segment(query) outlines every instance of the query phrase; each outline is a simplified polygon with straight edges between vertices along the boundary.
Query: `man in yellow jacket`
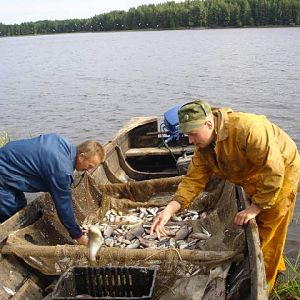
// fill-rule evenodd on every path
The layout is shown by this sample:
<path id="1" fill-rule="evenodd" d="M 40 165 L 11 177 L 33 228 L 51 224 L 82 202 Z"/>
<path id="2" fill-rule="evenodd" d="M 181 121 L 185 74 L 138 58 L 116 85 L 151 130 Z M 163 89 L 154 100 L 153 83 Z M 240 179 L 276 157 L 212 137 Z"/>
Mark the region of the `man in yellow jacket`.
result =
<path id="1" fill-rule="evenodd" d="M 289 222 L 292 216 L 296 200 L 297 188 L 300 175 L 300 158 L 296 145 L 288 135 L 264 116 L 231 111 L 231 109 L 212 109 L 209 104 L 201 100 L 184 104 L 178 112 L 180 131 L 188 135 L 189 142 L 195 144 L 195 151 L 187 173 L 179 185 L 176 193 L 167 206 L 154 221 L 151 228 L 151 233 L 156 232 L 159 236 L 168 234 L 164 226 L 175 212 L 188 207 L 196 196 L 203 191 L 206 185 L 212 176 L 219 176 L 243 187 L 251 202 L 249 207 L 237 213 L 234 219 L 235 224 L 240 225 L 247 224 L 250 219 L 256 218 L 259 232 L 264 259 L 269 292 L 273 288 L 277 273 L 285 271 L 285 264 L 282 256 Z"/>

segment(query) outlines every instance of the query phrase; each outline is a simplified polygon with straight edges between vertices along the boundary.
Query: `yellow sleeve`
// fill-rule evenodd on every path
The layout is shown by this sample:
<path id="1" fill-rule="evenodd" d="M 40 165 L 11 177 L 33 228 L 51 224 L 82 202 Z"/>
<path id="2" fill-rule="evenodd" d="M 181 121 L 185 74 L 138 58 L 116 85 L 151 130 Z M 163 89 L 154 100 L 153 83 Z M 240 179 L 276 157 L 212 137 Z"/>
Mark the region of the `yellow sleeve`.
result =
<path id="1" fill-rule="evenodd" d="M 270 208 L 274 205 L 279 192 L 282 186 L 283 182 L 285 168 L 283 158 L 281 154 L 279 146 L 274 135 L 271 123 L 265 119 L 266 120 L 253 123 L 249 132 L 246 143 L 246 152 L 247 156 L 253 164 L 259 168 L 258 175 L 259 180 L 256 185 L 256 192 L 252 197 L 251 201 L 262 209 Z"/>
<path id="2" fill-rule="evenodd" d="M 193 157 L 189 165 L 187 173 L 182 180 L 179 185 L 176 192 L 174 197 L 171 199 L 181 203 L 181 210 L 186 208 L 190 206 L 195 197 L 199 195 L 199 193 L 203 191 L 208 181 L 209 177 L 209 173 L 208 168 L 206 164 L 206 160 L 202 156 L 198 148 L 194 153 Z"/>

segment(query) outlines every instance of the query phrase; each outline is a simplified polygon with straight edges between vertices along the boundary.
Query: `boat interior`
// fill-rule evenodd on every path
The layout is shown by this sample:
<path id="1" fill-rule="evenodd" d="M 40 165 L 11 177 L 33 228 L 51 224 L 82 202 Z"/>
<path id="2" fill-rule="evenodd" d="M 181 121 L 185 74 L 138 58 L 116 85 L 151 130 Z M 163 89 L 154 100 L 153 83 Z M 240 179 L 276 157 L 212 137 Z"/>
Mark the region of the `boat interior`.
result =
<path id="1" fill-rule="evenodd" d="M 156 117 L 141 117 L 130 120 L 105 146 L 106 161 L 91 174 L 74 174 L 74 199 L 81 199 L 74 204 L 77 219 L 82 223 L 93 222 L 97 218 L 102 217 L 109 208 L 116 207 L 123 210 L 119 205 L 124 202 L 124 198 L 142 203 L 147 206 L 151 201 L 166 200 L 174 191 L 182 175 L 176 166 L 179 157 L 193 154 L 193 147 L 186 142 L 175 142 L 165 145 Z M 169 271 L 180 272 L 179 267 L 186 261 L 190 264 L 201 265 L 201 271 L 184 282 L 174 274 L 171 279 L 178 285 L 172 290 L 167 291 L 161 287 L 156 289 L 155 299 L 178 299 L 192 287 L 197 290 L 195 279 L 205 275 L 205 284 L 202 299 L 267 299 L 264 271 L 258 237 L 256 223 L 252 222 L 241 230 L 231 225 L 226 212 L 226 206 L 221 204 L 220 208 L 211 208 L 212 218 L 203 223 L 213 232 L 216 220 L 221 223 L 222 234 L 211 241 L 203 251 L 194 251 L 192 255 L 184 250 L 178 250 L 169 257 L 155 251 L 145 253 L 138 249 L 130 250 L 101 249 L 102 257 L 98 265 L 133 264 L 138 261 L 140 265 L 152 266 L 172 259 L 178 263 L 162 265 Z M 79 263 L 87 253 L 81 246 L 74 244 L 57 218 L 50 195 L 46 193 L 39 196 L 20 211 L 0 225 L 0 299 L 26 299 L 31 300 L 52 299 L 54 287 L 60 276 L 72 262 Z M 222 183 L 230 193 L 237 210 L 248 204 L 243 190 L 239 187 Z M 233 236 L 231 243 L 225 246 L 217 254 L 216 247 L 226 231 Z M 223 278 L 221 285 L 225 287 L 220 290 L 220 276 L 216 275 L 209 282 L 210 270 L 221 266 Z M 159 279 L 166 285 L 170 284 L 170 279 L 165 273 L 161 273 Z M 106 204 L 99 208 L 99 204 L 104 198 L 104 194 L 109 200 Z M 54 259 L 42 255 L 53 250 Z M 144 264 L 150 254 L 156 258 Z M 214 298 L 217 291 L 221 293 L 221 298 Z M 172 294 L 174 290 L 179 293 L 177 298 Z M 129 189 L 131 194 L 121 194 Z M 121 256 L 127 257 L 127 261 L 121 260 Z M 220 258 L 221 251 L 226 259 Z M 195 263 L 194 259 L 199 259 L 200 263 Z M 56 245 L 64 245 L 67 247 L 56 247 Z M 63 258 L 56 258 L 63 254 Z M 85 264 L 88 262 L 85 256 Z"/>

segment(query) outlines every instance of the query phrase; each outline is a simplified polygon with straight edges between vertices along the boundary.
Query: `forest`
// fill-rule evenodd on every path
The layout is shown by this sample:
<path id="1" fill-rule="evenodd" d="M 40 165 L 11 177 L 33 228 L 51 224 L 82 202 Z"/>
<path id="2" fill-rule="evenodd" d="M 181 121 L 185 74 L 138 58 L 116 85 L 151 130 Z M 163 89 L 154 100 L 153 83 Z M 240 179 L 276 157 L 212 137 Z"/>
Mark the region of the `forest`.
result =
<path id="1" fill-rule="evenodd" d="M 183 2 L 177 3 L 173 1 L 159 4 L 142 5 L 135 8 L 131 8 L 127 11 L 112 11 L 108 13 L 99 14 L 87 19 L 79 19 L 57 20 L 53 21 L 45 20 L 8 25 L 0 23 L 0 36 L 12 36 L 61 33 L 84 32 L 114 31 L 129 30 L 154 30 L 188 28 L 212 28 L 235 27 L 262 26 L 296 26 L 300 24 L 300 0 L 189 0 Z"/>

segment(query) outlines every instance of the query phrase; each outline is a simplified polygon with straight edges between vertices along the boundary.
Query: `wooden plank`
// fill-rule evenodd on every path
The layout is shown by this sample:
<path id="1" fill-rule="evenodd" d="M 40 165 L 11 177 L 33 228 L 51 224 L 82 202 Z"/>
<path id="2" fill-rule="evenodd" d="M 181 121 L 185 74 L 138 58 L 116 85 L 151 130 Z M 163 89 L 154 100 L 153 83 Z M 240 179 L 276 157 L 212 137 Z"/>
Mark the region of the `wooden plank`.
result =
<path id="1" fill-rule="evenodd" d="M 25 300 L 23 299 L 30 300 L 39 300 L 43 298 L 43 292 L 41 288 L 29 277 L 30 278 L 27 278 L 23 284 L 13 297 L 12 296 L 11 300 Z"/>
<path id="2" fill-rule="evenodd" d="M 262 252 L 260 246 L 260 242 L 257 225 L 255 219 L 251 219 L 245 227 L 246 235 L 246 239 L 250 263 L 251 277 L 251 289 L 250 287 L 251 295 L 251 299 L 265 300 L 268 299 L 268 290 L 266 280 L 265 270 Z M 240 200 L 241 208 L 244 209 L 250 205 L 250 203 L 248 200 L 244 191 L 240 186 L 236 186 L 238 199 Z"/>
<path id="3" fill-rule="evenodd" d="M 44 194 L 42 194 L 42 195 L 38 197 L 24 208 L 15 214 L 7 220 L 1 224 L 0 225 L 0 243 L 2 243 L 7 237 L 10 233 L 25 226 L 27 226 L 31 224 L 41 215 L 42 207 L 42 202 L 44 199 Z"/>
<path id="4" fill-rule="evenodd" d="M 124 127 L 122 127 L 110 141 L 104 145 L 105 151 L 108 156 L 111 151 L 114 151 L 115 144 L 116 145 L 120 143 L 120 142 L 123 138 L 127 139 L 126 135 L 138 126 L 146 125 L 150 123 L 157 122 L 157 117 L 153 116 L 149 116 L 151 117 L 138 117 L 132 118 L 126 123 Z"/>
<path id="5" fill-rule="evenodd" d="M 0 258 L 0 299 L 2 300 L 11 298 L 29 275 L 29 270 L 27 266 L 15 256 L 9 256 L 5 257 L 1 255 Z"/>
<path id="6" fill-rule="evenodd" d="M 172 147 L 168 148 L 162 147 L 164 148 L 152 147 L 148 147 L 146 148 L 132 148 L 127 150 L 126 153 L 126 157 L 148 156 L 152 156 L 155 155 L 159 156 L 166 155 L 170 155 L 172 151 L 173 155 L 181 155 L 182 153 L 183 148 L 181 147 Z M 189 153 L 193 153 L 194 149 L 194 146 L 188 146 L 183 149 Z"/>
<path id="7" fill-rule="evenodd" d="M 173 171 L 153 172 L 144 172 L 133 169 L 127 162 L 120 147 L 116 146 L 115 148 L 118 155 L 118 159 L 120 166 L 129 177 L 137 181 L 153 179 L 157 178 L 172 177 L 178 175 L 178 173 L 176 169 L 172 170 Z"/>

